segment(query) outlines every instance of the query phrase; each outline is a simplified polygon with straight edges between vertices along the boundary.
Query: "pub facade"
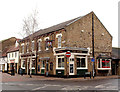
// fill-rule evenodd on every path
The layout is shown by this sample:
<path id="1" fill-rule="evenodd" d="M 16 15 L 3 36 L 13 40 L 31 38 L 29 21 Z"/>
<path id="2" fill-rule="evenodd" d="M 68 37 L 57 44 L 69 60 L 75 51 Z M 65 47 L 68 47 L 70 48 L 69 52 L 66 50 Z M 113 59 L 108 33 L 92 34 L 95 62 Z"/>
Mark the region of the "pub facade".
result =
<path id="1" fill-rule="evenodd" d="M 96 75 L 111 75 L 111 62 L 112 42 L 112 37 L 108 31 L 107 30 L 94 13 L 95 12 L 90 12 L 89 14 L 70 20 L 53 26 L 45 29 L 42 29 L 34 33 L 30 36 L 26 37 L 19 42 L 20 43 L 20 47 L 19 51 L 20 53 L 19 68 L 23 69 L 25 74 L 30 74 L 31 71 L 33 75 L 34 74 L 46 75 L 46 74 L 54 76 L 83 76 L 85 72 L 92 72 L 93 64 L 93 62 L 91 62 L 91 58 L 93 58 L 93 34 L 94 36 L 94 56 L 95 60 L 94 64 L 95 72 Z M 70 52 L 70 57 L 66 57 L 66 52 Z M 92 30 L 94 27 L 94 35 L 92 31 Z"/>

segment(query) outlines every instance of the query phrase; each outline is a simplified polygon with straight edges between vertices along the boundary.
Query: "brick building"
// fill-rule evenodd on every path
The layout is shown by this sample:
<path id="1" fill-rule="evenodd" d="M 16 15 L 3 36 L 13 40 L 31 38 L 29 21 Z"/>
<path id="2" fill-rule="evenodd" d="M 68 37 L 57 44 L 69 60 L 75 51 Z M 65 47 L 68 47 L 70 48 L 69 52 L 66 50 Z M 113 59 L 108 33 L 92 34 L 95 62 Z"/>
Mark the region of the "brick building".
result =
<path id="1" fill-rule="evenodd" d="M 7 61 L 8 67 L 8 73 L 14 72 L 12 73 L 18 73 L 18 69 L 19 57 L 19 46 L 18 41 L 21 39 L 16 39 L 16 43 L 8 49 L 7 53 L 7 57 L 8 63 Z"/>
<path id="2" fill-rule="evenodd" d="M 7 61 L 8 63 L 7 56 L 7 51 L 8 51 L 10 47 L 14 45 L 16 41 L 16 38 L 14 37 L 13 37 L 0 41 L 0 70 L 3 71 L 8 72 L 8 71 L 7 67 L 8 69 Z"/>
<path id="3" fill-rule="evenodd" d="M 37 74 L 44 74 L 48 73 L 50 75 L 58 75 L 65 76 L 70 75 L 68 76 L 75 75 L 82 76 L 86 72 L 92 72 L 92 64 L 91 60 L 93 51 L 92 46 L 93 48 L 93 39 L 92 39 L 94 36 L 94 46 L 95 66 L 95 74 L 98 75 L 107 75 L 111 74 L 111 62 L 112 42 L 112 37 L 108 31 L 107 30 L 94 13 L 95 12 L 90 12 L 90 13 L 84 16 L 79 17 L 59 24 L 48 28 L 40 30 L 29 36 L 25 38 L 20 41 L 20 50 L 19 48 L 20 56 L 20 66 L 18 67 L 22 67 L 25 73 L 29 74 L 30 70 L 31 69 L 32 69 L 32 73 Z M 65 55 L 68 50 L 71 54 L 71 55 L 68 59 Z M 93 33 L 92 28 L 94 28 L 94 35 L 93 37 Z M 31 42 L 30 38 L 31 39 L 33 40 Z"/>

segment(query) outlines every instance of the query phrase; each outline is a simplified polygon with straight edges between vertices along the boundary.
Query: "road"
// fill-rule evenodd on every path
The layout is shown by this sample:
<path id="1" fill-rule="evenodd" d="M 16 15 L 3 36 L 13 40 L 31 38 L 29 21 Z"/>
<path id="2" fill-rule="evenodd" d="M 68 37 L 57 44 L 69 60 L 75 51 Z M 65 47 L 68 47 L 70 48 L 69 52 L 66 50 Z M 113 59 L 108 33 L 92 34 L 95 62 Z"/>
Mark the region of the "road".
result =
<path id="1" fill-rule="evenodd" d="M 61 92 L 68 90 L 90 90 L 88 91 L 93 90 L 109 90 L 109 91 L 110 92 L 110 90 L 115 91 L 117 92 L 117 90 L 120 89 L 120 88 L 117 87 L 120 85 L 118 85 L 120 80 L 118 79 L 110 79 L 112 78 L 106 79 L 84 79 L 80 80 L 76 79 L 78 80 L 72 79 L 74 80 L 65 79 L 61 79 L 61 77 L 59 81 L 59 79 L 55 80 L 57 79 L 53 80 L 55 79 L 36 79 L 32 78 L 34 79 L 30 78 L 32 79 L 29 78 L 29 80 L 23 79 L 24 77 L 25 76 L 20 76 L 18 77 L 22 77 L 22 78 L 24 81 L 19 80 L 15 81 L 5 81 L 1 82 L 2 86 L 2 90 L 21 90 L 23 92 L 23 91 L 28 92 L 27 90 L 35 91 L 35 92 L 39 90 L 44 91 L 44 92 L 50 90 L 55 90 L 53 91 L 60 90 L 61 90 Z M 9 76 L 10 79 L 10 77 L 13 78 L 15 77 Z"/>

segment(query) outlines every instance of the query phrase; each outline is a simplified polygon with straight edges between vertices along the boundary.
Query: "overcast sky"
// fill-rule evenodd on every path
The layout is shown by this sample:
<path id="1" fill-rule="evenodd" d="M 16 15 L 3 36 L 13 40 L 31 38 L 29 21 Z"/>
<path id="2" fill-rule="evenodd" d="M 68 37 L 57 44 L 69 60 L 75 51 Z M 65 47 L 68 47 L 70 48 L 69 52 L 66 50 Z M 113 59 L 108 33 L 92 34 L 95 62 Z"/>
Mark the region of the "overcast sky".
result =
<path id="1" fill-rule="evenodd" d="M 59 23 L 75 18 L 81 16 L 85 15 L 91 12 L 91 11 L 95 11 L 94 12 L 100 20 L 110 33 L 113 37 L 113 47 L 117 47 L 118 45 L 118 1 L 120 0 L 0 0 L 0 40 L 6 39 L 10 37 L 14 37 L 21 38 L 21 36 L 17 33 L 20 32 L 22 30 L 23 18 L 29 16 L 33 11 L 33 10 L 37 9 L 39 13 L 39 29 L 43 29 Z"/>

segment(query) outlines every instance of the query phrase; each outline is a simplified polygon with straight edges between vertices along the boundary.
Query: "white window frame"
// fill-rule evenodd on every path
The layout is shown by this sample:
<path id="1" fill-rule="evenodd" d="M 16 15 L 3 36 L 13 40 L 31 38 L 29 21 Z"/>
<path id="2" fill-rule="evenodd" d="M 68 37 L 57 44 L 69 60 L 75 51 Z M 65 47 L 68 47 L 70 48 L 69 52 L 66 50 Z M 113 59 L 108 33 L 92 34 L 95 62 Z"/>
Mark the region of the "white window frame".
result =
<path id="1" fill-rule="evenodd" d="M 34 60 L 36 59 L 32 59 L 32 64 L 33 66 L 33 62 L 36 62 Z M 34 67 L 32 66 L 32 69 L 35 69 L 35 65 Z"/>
<path id="2" fill-rule="evenodd" d="M 45 37 L 44 40 L 46 45 L 46 40 L 48 39 L 49 41 L 49 37 Z M 49 50 L 49 48 L 45 46 L 46 49 L 44 50 Z"/>
<path id="3" fill-rule="evenodd" d="M 40 62 L 42 62 L 41 66 L 42 64 L 41 69 L 45 69 L 45 60 L 43 60 Z M 44 61 L 44 68 L 43 66 L 43 62 Z"/>
<path id="4" fill-rule="evenodd" d="M 85 67 L 77 67 L 77 69 L 88 69 L 88 67 L 87 56 L 84 57 L 78 56 L 75 58 L 80 58 L 80 60 L 83 58 L 85 58 Z"/>
<path id="5" fill-rule="evenodd" d="M 102 59 L 100 59 L 100 63 L 101 68 L 98 68 L 98 61 L 99 59 L 97 59 L 97 69 L 100 70 L 111 70 L 111 63 L 111 59 L 104 59 L 106 60 L 110 60 L 109 63 L 110 61 L 110 68 L 102 68 Z"/>
<path id="6" fill-rule="evenodd" d="M 37 42 L 38 44 L 38 51 L 41 51 L 41 44 L 42 40 L 40 39 L 39 38 Z M 39 44 L 40 42 L 40 46 Z"/>
<path id="7" fill-rule="evenodd" d="M 31 46 L 32 53 L 34 51 L 35 45 L 34 41 L 32 41 Z M 34 45 L 33 46 L 33 44 L 34 44 Z"/>
<path id="8" fill-rule="evenodd" d="M 26 52 L 29 53 L 29 42 L 27 42 L 26 45 Z"/>
<path id="9" fill-rule="evenodd" d="M 23 62 L 25 62 L 25 60 L 22 60 L 21 64 L 21 68 L 24 69 L 26 68 L 24 67 L 23 66 Z"/>
<path id="10" fill-rule="evenodd" d="M 62 46 L 61 47 L 62 43 L 62 34 L 60 34 L 62 33 L 58 34 L 57 33 L 56 38 L 58 38 L 58 48 L 61 48 Z"/>
<path id="11" fill-rule="evenodd" d="M 21 46 L 22 52 L 20 53 L 24 54 L 24 43 L 22 43 Z"/>
<path id="12" fill-rule="evenodd" d="M 60 67 L 62 68 L 58 67 L 58 58 L 64 58 L 64 56 L 59 56 L 61 57 L 56 56 L 56 69 L 60 69 L 64 70 L 65 68 L 65 60 L 64 63 L 64 67 Z"/>

